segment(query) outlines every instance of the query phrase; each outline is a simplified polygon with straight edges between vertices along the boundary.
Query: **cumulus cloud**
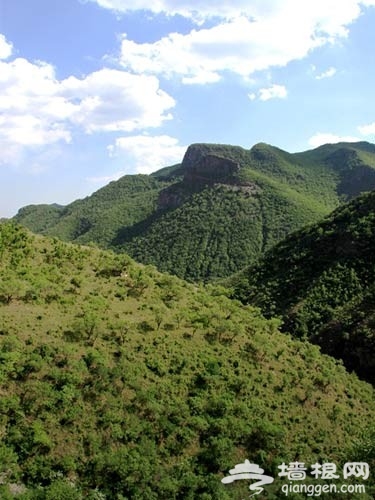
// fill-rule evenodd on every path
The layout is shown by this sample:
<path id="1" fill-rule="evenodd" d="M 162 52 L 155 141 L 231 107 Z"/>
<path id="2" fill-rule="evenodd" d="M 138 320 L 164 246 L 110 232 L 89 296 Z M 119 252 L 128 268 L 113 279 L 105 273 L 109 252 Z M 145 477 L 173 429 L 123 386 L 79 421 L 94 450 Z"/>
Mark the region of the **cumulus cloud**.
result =
<path id="1" fill-rule="evenodd" d="M 218 81 L 224 72 L 229 71 L 246 78 L 254 72 L 277 66 L 285 66 L 291 61 L 304 58 L 315 48 L 347 36 L 349 25 L 361 14 L 361 2 L 357 0 L 316 0 L 312 2 L 302 2 L 298 0 L 282 0 L 245 2 L 238 0 L 230 3 L 223 0 L 216 0 L 215 5 L 197 1 L 192 8 L 190 2 L 175 2 L 163 0 L 149 4 L 140 0 L 133 3 L 127 1 L 101 0 L 102 6 L 116 6 L 117 10 L 125 11 L 146 8 L 171 14 L 192 15 L 196 8 L 202 16 L 214 13 L 217 17 L 213 26 L 194 29 L 188 34 L 172 33 L 152 43 L 138 43 L 124 36 L 122 41 L 121 62 L 125 68 L 137 73 L 160 74 L 168 78 L 176 76 L 186 83 L 209 83 Z"/>
<path id="2" fill-rule="evenodd" d="M 175 100 L 161 89 L 157 77 L 152 75 L 136 75 L 123 71 L 103 68 L 80 79 L 72 76 L 63 80 L 57 80 L 53 66 L 44 62 L 30 62 L 21 57 L 9 62 L 0 60 L 0 145 L 2 152 L 0 163 L 17 163 L 21 159 L 25 148 L 36 148 L 61 142 L 69 143 L 72 139 L 72 133 L 75 128 L 83 129 L 86 133 L 118 131 L 129 132 L 150 127 L 157 127 L 172 117 L 169 110 L 175 106 Z"/>
<path id="3" fill-rule="evenodd" d="M 271 99 L 282 99 L 287 97 L 287 90 L 285 86 L 276 84 L 271 85 L 271 86 L 259 89 L 257 92 L 253 92 L 248 94 L 248 98 L 252 101 L 258 99 L 262 101 L 267 101 Z"/>
<path id="4" fill-rule="evenodd" d="M 178 139 L 167 135 L 150 136 L 144 135 L 134 135 L 136 136 L 121 137 L 116 139 L 115 143 L 108 148 L 111 156 L 118 155 L 125 155 L 134 162 L 137 172 L 147 174 L 166 166 L 172 165 L 181 162 L 184 154 L 186 150 L 186 146 L 179 145 Z"/>
<path id="5" fill-rule="evenodd" d="M 337 72 L 336 68 L 332 67 L 329 68 L 329 69 L 321 73 L 315 77 L 318 80 L 333 77 L 336 73 Z"/>
<path id="6" fill-rule="evenodd" d="M 280 98 L 285 98 L 287 95 L 287 90 L 284 85 L 280 85 L 275 84 L 267 88 L 263 88 L 259 90 L 259 99 L 263 101 L 266 101 L 271 99 Z"/>
<path id="7" fill-rule="evenodd" d="M 358 129 L 361 134 L 365 136 L 374 135 L 375 135 L 375 122 L 365 125 L 359 126 Z"/>
<path id="8" fill-rule="evenodd" d="M 0 60 L 6 59 L 10 57 L 12 53 L 13 49 L 13 47 L 11 43 L 7 41 L 4 35 L 0 33 Z"/>
<path id="9" fill-rule="evenodd" d="M 335 134 L 329 133 L 322 133 L 318 132 L 308 140 L 309 146 L 316 147 L 320 146 L 324 144 L 332 144 L 342 142 L 357 142 L 361 140 L 360 138 L 353 136 L 340 136 Z"/>
<path id="10" fill-rule="evenodd" d="M 0 145 L 2 153 L 0 159 L 1 163 L 16 163 L 21 160 L 25 148 L 37 148 L 46 144 L 53 144 L 61 141 L 70 142 L 71 138 L 70 132 L 58 115 L 69 115 L 72 111 L 67 101 L 58 95 L 58 83 L 55 78 L 54 70 L 52 66 L 41 62 L 31 63 L 24 59 L 19 58 L 10 62 L 0 61 Z"/>
<path id="11" fill-rule="evenodd" d="M 127 69 L 137 73 L 161 74 L 168 78 L 175 76 L 180 77 L 184 83 L 209 83 L 220 80 L 223 71 L 229 71 L 244 77 L 260 70 L 264 70 L 272 66 L 284 66 L 291 60 L 304 57 L 312 46 L 317 46 L 322 42 L 317 38 L 313 40 L 307 30 L 300 33 L 297 43 L 294 36 L 286 30 L 282 23 L 278 24 L 271 20 L 266 20 L 258 22 L 252 21 L 243 16 L 229 22 L 223 23 L 209 29 L 193 30 L 187 35 L 173 33 L 154 43 L 147 43 L 139 44 L 124 37 L 122 44 L 121 64 Z"/>
<path id="12" fill-rule="evenodd" d="M 89 133 L 100 131 L 131 131 L 148 127 L 157 127 L 172 117 L 167 111 L 176 105 L 174 99 L 159 87 L 159 81 L 155 76 L 141 75 L 136 75 L 123 71 L 105 68 L 90 74 L 82 80 L 72 76 L 60 83 L 60 94 L 70 101 L 77 102 L 75 111 L 71 116 L 71 121 L 82 126 Z"/>

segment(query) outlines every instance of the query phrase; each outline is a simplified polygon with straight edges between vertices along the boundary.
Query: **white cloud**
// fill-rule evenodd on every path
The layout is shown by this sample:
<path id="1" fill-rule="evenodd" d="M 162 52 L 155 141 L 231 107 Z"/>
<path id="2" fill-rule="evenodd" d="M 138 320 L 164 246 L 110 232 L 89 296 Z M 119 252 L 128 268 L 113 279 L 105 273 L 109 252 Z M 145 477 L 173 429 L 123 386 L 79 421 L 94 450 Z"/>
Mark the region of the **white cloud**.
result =
<path id="1" fill-rule="evenodd" d="M 185 83 L 208 83 L 219 80 L 223 71 L 230 71 L 244 77 L 260 70 L 264 70 L 272 66 L 284 66 L 291 60 L 304 57 L 312 47 L 321 43 L 318 39 L 312 40 L 308 31 L 301 32 L 298 38 L 288 33 L 282 23 L 275 23 L 272 19 L 259 22 L 253 22 L 243 16 L 229 22 L 223 23 L 209 29 L 193 30 L 187 35 L 173 33 L 154 43 L 138 44 L 126 38 L 122 40 L 122 51 L 121 62 L 125 68 L 140 73 L 161 74 L 168 78 L 175 76 L 181 77 Z"/>
<path id="2" fill-rule="evenodd" d="M 57 94 L 59 85 L 56 80 L 54 70 L 52 66 L 41 62 L 31 63 L 24 59 L 19 58 L 10 62 L 0 61 L 0 146 L 2 153 L 0 159 L 0 163 L 18 163 L 23 157 L 24 150 L 28 148 L 37 148 L 47 144 L 53 144 L 61 141 L 70 142 L 71 138 L 70 132 L 58 115 L 57 108 L 64 115 L 71 113 L 70 104 Z"/>
<path id="3" fill-rule="evenodd" d="M 0 34 L 0 60 L 6 59 L 10 57 L 13 51 L 13 47 L 11 43 L 8 42 L 3 34 Z"/>
<path id="4" fill-rule="evenodd" d="M 166 112 L 175 105 L 174 99 L 165 92 L 159 88 L 159 81 L 155 76 L 145 75 L 136 75 L 123 71 L 103 68 L 105 69 L 89 74 L 84 80 L 71 77 L 61 82 L 60 92 L 65 98 L 77 102 L 76 109 L 70 118 L 72 122 L 82 126 L 89 133 L 100 131 L 132 131 L 148 127 L 158 127 L 166 120 L 171 119 L 171 114 Z"/>
<path id="5" fill-rule="evenodd" d="M 375 0 L 316 0 L 312 2 L 302 2 L 300 0 L 254 0 L 250 2 L 246 0 L 213 0 L 209 1 L 205 0 L 155 0 L 151 2 L 147 0 L 86 0 L 97 4 L 104 8 L 112 10 L 117 13 L 125 13 L 133 11 L 145 10 L 157 14 L 163 13 L 170 16 L 177 14 L 194 20 L 199 23 L 206 19 L 212 19 L 219 18 L 228 20 L 243 15 L 253 18 L 257 18 L 275 15 L 287 10 L 293 17 L 293 10 L 297 20 L 303 15 L 318 20 L 320 30 L 336 33 L 342 31 L 344 26 L 359 16 L 360 6 L 375 5 Z"/>
<path id="6" fill-rule="evenodd" d="M 233 0 L 229 2 L 226 0 L 218 0 L 214 2 L 207 2 L 207 0 L 194 0 L 194 3 L 190 0 L 155 0 L 151 2 L 148 0 L 87 0 L 98 4 L 102 7 L 113 11 L 117 13 L 125 13 L 133 11 L 144 10 L 157 14 L 163 13 L 170 16 L 179 15 L 193 20 L 200 24 L 204 19 L 217 17 L 228 19 L 239 15 L 239 14 L 248 12 L 249 8 L 249 4 L 248 0 Z M 262 0 L 253 0 L 251 9 L 253 13 L 263 9 Z"/>
<path id="7" fill-rule="evenodd" d="M 357 142 L 362 140 L 358 137 L 350 136 L 340 136 L 335 134 L 329 133 L 317 133 L 308 140 L 309 145 L 313 147 L 317 147 L 324 144 L 332 144 L 342 142 Z"/>
<path id="8" fill-rule="evenodd" d="M 71 138 L 70 133 L 65 129 L 63 125 L 56 123 L 45 124 L 42 119 L 30 114 L 24 114 L 20 116 L 10 116 L 0 121 L 2 127 L 1 131 L 2 135 L 12 143 L 24 146 L 40 146 L 45 144 L 49 144 L 63 140 L 66 142 L 70 142 Z"/>
<path id="9" fill-rule="evenodd" d="M 88 133 L 107 131 L 131 131 L 160 126 L 164 121 L 171 118 L 169 111 L 175 104 L 174 99 L 161 89 L 157 77 L 152 75 L 136 75 L 123 71 L 103 68 L 80 79 L 72 76 L 64 80 L 58 80 L 52 65 L 40 61 L 32 63 L 21 57 L 11 61 L 0 61 L 0 142 L 1 154 L 0 163 L 18 164 L 22 159 L 26 149 L 36 149 L 61 142 L 71 143 L 73 131 L 78 127 Z"/>
<path id="10" fill-rule="evenodd" d="M 375 135 L 375 122 L 365 125 L 359 126 L 358 129 L 361 134 L 365 136 L 371 135 Z"/>
<path id="11" fill-rule="evenodd" d="M 336 73 L 337 72 L 336 68 L 332 67 L 329 68 L 329 69 L 323 72 L 315 77 L 318 80 L 333 77 Z"/>
<path id="12" fill-rule="evenodd" d="M 275 84 L 270 87 L 266 88 L 263 88 L 259 90 L 259 99 L 262 101 L 266 101 L 271 99 L 280 98 L 285 98 L 287 95 L 287 89 L 282 85 L 277 85 Z"/>
<path id="13" fill-rule="evenodd" d="M 252 101 L 258 99 L 262 101 L 266 101 L 277 98 L 280 99 L 287 97 L 287 90 L 285 86 L 276 84 L 274 84 L 269 87 L 261 88 L 256 92 L 248 93 L 248 98 Z"/>
<path id="14" fill-rule="evenodd" d="M 161 0 L 149 4 L 142 0 L 131 3 L 127 1 L 101 0 L 103 6 L 117 6 L 118 11 L 136 10 L 142 7 L 157 12 L 163 11 L 168 14 L 179 13 L 190 17 L 197 9 L 203 17 L 213 13 L 220 18 L 213 27 L 192 30 L 189 34 L 172 33 L 153 43 L 137 43 L 124 36 L 122 43 L 121 62 L 125 68 L 137 73 L 160 74 L 168 78 L 175 76 L 181 78 L 184 83 L 208 83 L 219 80 L 226 70 L 245 77 L 255 72 L 277 66 L 285 66 L 291 61 L 305 58 L 310 51 L 325 44 L 334 42 L 348 35 L 348 27 L 360 14 L 360 0 L 316 0 L 312 2 L 302 2 L 298 0 L 275 0 L 267 2 L 257 0 L 250 2 L 238 0 L 230 3 L 223 0 L 217 0 L 214 4 L 206 2 L 196 2 L 192 8 L 192 2 L 176 2 Z"/>
<path id="15" fill-rule="evenodd" d="M 318 132 L 309 139 L 308 143 L 313 147 L 317 147 L 324 144 L 331 144 L 341 142 L 358 142 L 364 139 L 359 137 L 353 136 L 342 136 L 330 133 L 322 133 Z M 356 127 L 362 136 L 375 135 L 375 122 L 369 124 Z"/>
<path id="16" fill-rule="evenodd" d="M 114 145 L 109 146 L 109 152 L 111 156 L 125 154 L 135 166 L 137 172 L 147 174 L 166 166 L 172 165 L 181 162 L 184 154 L 186 150 L 186 146 L 181 146 L 176 138 L 166 135 L 150 136 L 142 135 L 130 136 L 117 138 Z"/>

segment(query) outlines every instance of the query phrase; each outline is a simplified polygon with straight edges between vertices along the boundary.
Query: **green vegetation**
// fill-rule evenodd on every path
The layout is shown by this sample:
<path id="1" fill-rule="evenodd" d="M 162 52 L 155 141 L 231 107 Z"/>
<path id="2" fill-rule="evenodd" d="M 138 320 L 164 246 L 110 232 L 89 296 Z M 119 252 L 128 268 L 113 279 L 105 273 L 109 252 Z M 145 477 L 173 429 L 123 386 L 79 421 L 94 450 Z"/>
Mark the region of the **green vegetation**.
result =
<path id="1" fill-rule="evenodd" d="M 235 275 L 228 282 L 234 289 L 233 296 L 245 302 L 260 306 L 267 317 L 280 316 L 283 320 L 283 329 L 300 338 L 306 338 L 320 345 L 324 352 L 343 360 L 348 369 L 354 370 L 363 378 L 375 383 L 375 258 L 374 254 L 375 238 L 375 191 L 361 196 L 339 208 L 321 222 L 298 231 L 266 253 L 260 262 Z"/>
<path id="2" fill-rule="evenodd" d="M 30 228 L 34 232 L 39 233 L 43 233 L 56 224 L 64 212 L 64 207 L 56 204 L 49 205 L 45 204 L 39 205 L 29 205 L 20 209 L 17 215 L 17 217 L 21 219 L 23 225 Z"/>
<path id="3" fill-rule="evenodd" d="M 224 185 L 207 189 L 195 194 L 181 206 L 164 214 L 145 230 L 141 236 L 132 237 L 125 245 L 126 249 L 136 260 L 156 265 L 160 271 L 172 272 L 179 276 L 183 276 L 191 280 L 203 280 L 232 273 L 247 264 L 249 255 L 255 255 L 260 252 L 262 245 L 261 221 L 258 200 L 251 196 L 246 197 L 240 192 Z M 251 226 L 248 220 L 252 220 Z"/>
<path id="4" fill-rule="evenodd" d="M 373 433 L 369 427 L 375 411 L 374 391 L 370 385 L 347 373 L 341 364 L 321 354 L 316 346 L 295 340 L 278 331 L 279 321 L 263 319 L 258 309 L 229 300 L 223 288 L 195 286 L 136 263 L 127 256 L 32 235 L 16 224 L 0 223 L 0 272 L 1 276 L 0 329 L 0 428 L 1 432 L 0 495 L 2 499 L 41 500 L 208 499 L 242 498 L 248 491 L 248 484 L 221 485 L 220 480 L 233 465 L 248 458 L 276 476 L 279 464 L 299 458 L 305 462 L 326 461 L 343 464 L 364 449 L 370 466 L 374 466 Z M 269 499 L 279 498 L 280 480 L 267 490 Z M 375 491 L 370 480 L 364 498 L 370 499 Z"/>
<path id="5" fill-rule="evenodd" d="M 94 242 L 103 247 L 110 246 L 111 242 L 115 237 L 117 229 L 124 226 L 131 226 L 149 215 L 155 210 L 158 192 L 169 183 L 145 175 L 123 176 L 119 181 L 109 183 L 106 187 L 99 190 L 92 195 L 82 200 L 78 200 L 65 207 L 60 207 L 45 205 L 28 206 L 21 209 L 15 219 L 34 232 L 58 237 L 64 240 L 80 243 Z"/>
<path id="6" fill-rule="evenodd" d="M 65 207 L 47 206 L 33 206 L 22 208 L 14 219 L 35 232 L 85 244 L 92 242 L 102 247 L 128 253 L 142 263 L 156 265 L 159 269 L 192 281 L 206 281 L 230 275 L 257 259 L 267 250 L 291 233 L 309 223 L 316 222 L 329 213 L 343 201 L 375 187 L 375 146 L 366 143 L 327 145 L 305 153 L 291 154 L 261 142 L 249 150 L 234 146 L 211 144 L 195 144 L 189 147 L 181 164 L 165 168 L 150 175 L 128 175 L 110 184 L 83 200 L 79 200 Z"/>

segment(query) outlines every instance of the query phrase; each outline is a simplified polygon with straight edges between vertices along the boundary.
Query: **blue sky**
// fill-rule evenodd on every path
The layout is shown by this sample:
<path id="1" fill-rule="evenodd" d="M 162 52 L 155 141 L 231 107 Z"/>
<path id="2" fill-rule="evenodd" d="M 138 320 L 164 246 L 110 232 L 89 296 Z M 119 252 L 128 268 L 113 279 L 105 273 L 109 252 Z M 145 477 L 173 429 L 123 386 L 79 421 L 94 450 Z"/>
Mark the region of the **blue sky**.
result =
<path id="1" fill-rule="evenodd" d="M 180 162 L 188 145 L 195 142 L 211 142 L 233 144 L 249 148 L 258 142 L 266 142 L 292 152 L 310 149 L 323 143 L 344 140 L 365 140 L 375 143 L 375 67 L 373 60 L 375 41 L 375 0 L 155 0 L 151 2 L 144 0 L 0 0 L 0 217 L 13 216 L 20 207 L 32 203 L 66 203 L 88 195 L 110 181 L 128 173 L 149 173 L 165 166 Z"/>

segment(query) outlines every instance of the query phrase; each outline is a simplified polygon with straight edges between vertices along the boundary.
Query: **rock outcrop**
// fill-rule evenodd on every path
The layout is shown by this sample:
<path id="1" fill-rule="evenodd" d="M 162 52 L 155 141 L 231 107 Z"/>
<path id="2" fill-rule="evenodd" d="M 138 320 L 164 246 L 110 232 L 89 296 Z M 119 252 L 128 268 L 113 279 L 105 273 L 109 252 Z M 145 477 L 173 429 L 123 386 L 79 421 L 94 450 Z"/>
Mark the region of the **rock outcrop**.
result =
<path id="1" fill-rule="evenodd" d="M 208 154 L 195 163 L 195 164 L 186 170 L 184 178 L 184 182 L 192 184 L 198 183 L 210 184 L 227 181 L 228 182 L 232 181 L 233 182 L 235 174 L 240 170 L 240 165 L 232 160 L 212 154 Z"/>

